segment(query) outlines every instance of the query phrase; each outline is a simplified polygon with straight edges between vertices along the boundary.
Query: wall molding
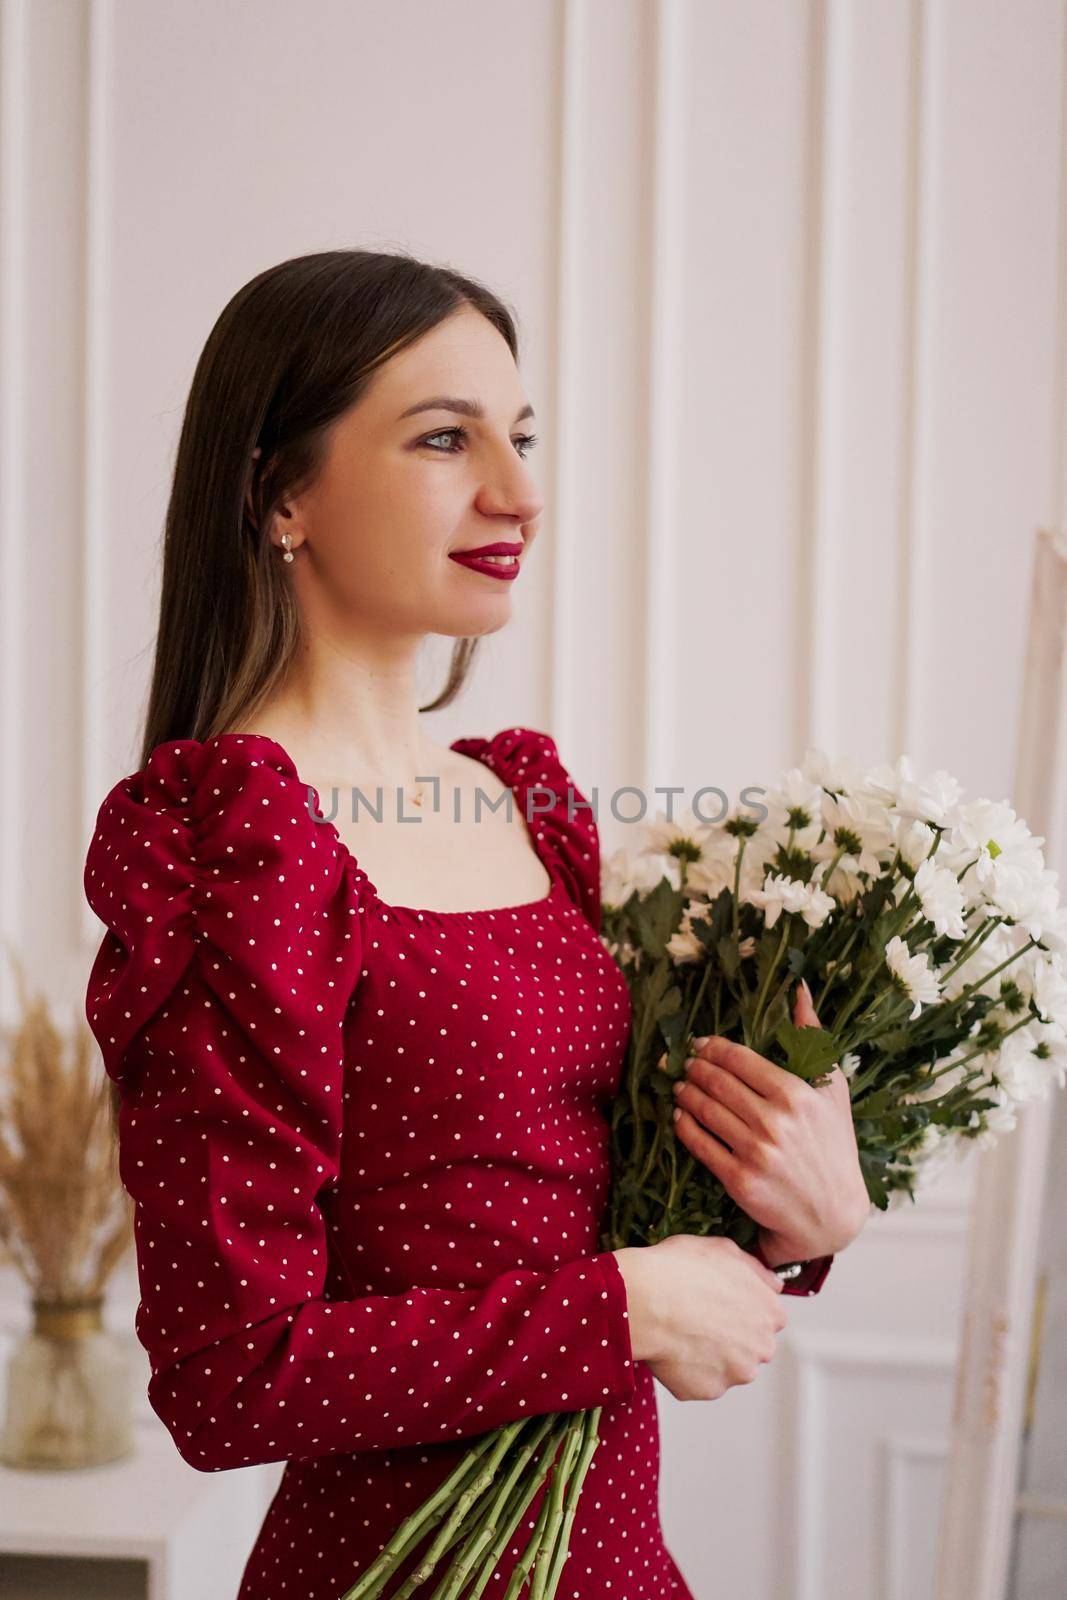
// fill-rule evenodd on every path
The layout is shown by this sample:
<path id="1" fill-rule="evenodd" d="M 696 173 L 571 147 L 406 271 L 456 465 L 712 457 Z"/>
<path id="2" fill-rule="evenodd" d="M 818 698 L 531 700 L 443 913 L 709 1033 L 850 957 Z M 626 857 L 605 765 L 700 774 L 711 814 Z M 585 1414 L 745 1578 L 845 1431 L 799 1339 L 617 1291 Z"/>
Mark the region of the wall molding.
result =
<path id="1" fill-rule="evenodd" d="M 86 850 L 91 839 L 99 806 L 115 777 L 102 759 L 107 748 L 104 688 L 106 684 L 108 523 L 105 507 L 108 441 L 108 349 L 111 321 L 110 268 L 112 131 L 110 118 L 114 20 L 113 0 L 89 0 L 87 121 L 85 151 L 85 193 L 86 261 L 83 392 L 82 559 L 83 563 L 82 664 L 81 823 Z M 80 881 L 74 886 L 78 903 L 77 924 L 81 942 L 91 952 L 100 942 L 101 926 L 89 906 Z"/>
<path id="2" fill-rule="evenodd" d="M 29 443 L 26 433 L 29 319 L 27 301 L 28 254 L 27 185 L 29 109 L 26 90 L 28 79 L 28 18 L 26 0 L 0 0 L 0 570 L 4 574 L 0 589 L 0 734 L 6 759 L 0 762 L 0 803 L 4 825 L 0 830 L 0 929 L 17 946 L 24 921 L 26 887 L 23 866 L 23 842 L 27 834 L 23 761 L 29 685 L 25 682 L 25 620 L 30 611 L 24 551 L 27 526 L 27 463 Z M 0 984 L 3 1017 L 14 1015 L 13 976 L 5 956 Z"/>
<path id="3" fill-rule="evenodd" d="M 909 1498 L 907 1491 L 909 1477 L 919 1468 L 936 1464 L 943 1472 L 948 1458 L 948 1440 L 939 1436 L 889 1433 L 880 1439 L 878 1469 L 881 1491 L 881 1565 L 880 1581 L 872 1585 L 872 1590 L 887 1600 L 912 1600 L 916 1592 L 914 1564 L 910 1554 L 914 1547 L 913 1530 L 909 1523 L 908 1508 L 919 1496 Z"/>
<path id="4" fill-rule="evenodd" d="M 680 182 L 687 83 L 689 5 L 656 0 L 650 77 L 653 112 L 653 127 L 648 229 L 648 299 L 640 329 L 646 342 L 647 386 L 647 471 L 643 536 L 643 586 L 648 598 L 643 638 L 645 695 L 639 772 L 646 792 L 670 782 L 675 753 L 672 741 L 677 665 L 673 637 L 677 608 L 675 575 L 678 559 L 675 444 L 681 395 L 678 266 L 684 234 L 685 202 Z"/>
<path id="5" fill-rule="evenodd" d="M 1051 484 L 1050 489 L 1050 525 L 1054 531 L 1067 534 L 1067 7 L 1061 6 L 1060 133 L 1056 322 L 1055 333 L 1057 356 L 1053 399 Z"/>
<path id="6" fill-rule="evenodd" d="M 861 1372 L 868 1381 L 880 1376 L 901 1387 L 917 1374 L 942 1381 L 948 1403 L 957 1361 L 957 1343 L 942 1338 L 889 1336 L 872 1331 L 799 1330 L 790 1333 L 782 1348 L 789 1354 L 786 1366 L 788 1392 L 784 1409 L 788 1424 L 789 1448 L 781 1453 L 782 1462 L 795 1468 L 785 1482 L 786 1517 L 779 1548 L 779 1562 L 783 1577 L 782 1593 L 796 1600 L 824 1600 L 827 1590 L 823 1569 L 823 1513 L 828 1443 L 826 1428 L 828 1389 L 835 1376 L 848 1372 Z"/>
<path id="7" fill-rule="evenodd" d="M 551 616 L 549 724 L 561 750 L 576 749 L 579 731 L 568 686 L 577 681 L 575 642 L 580 624 L 580 569 L 577 453 L 571 446 L 577 427 L 575 396 L 582 351 L 580 261 L 581 220 L 588 202 L 585 180 L 588 162 L 584 132 L 587 116 L 584 100 L 586 79 L 581 69 L 590 54 L 588 12 L 581 0 L 561 0 L 558 24 L 556 72 L 558 116 L 556 180 L 558 221 L 554 280 L 556 336 L 553 348 L 554 395 L 553 400 L 554 435 L 550 477 L 555 513 L 551 546 L 555 603 Z"/>
<path id="8" fill-rule="evenodd" d="M 931 529 L 929 460 L 933 373 L 933 285 L 937 264 L 935 257 L 936 163 L 940 147 L 936 86 L 940 57 L 940 20 L 937 7 L 926 0 L 910 0 L 911 61 L 908 129 L 909 199 L 907 228 L 908 256 L 904 277 L 908 334 L 903 429 L 904 448 L 899 545 L 900 589 L 896 611 L 898 660 L 894 677 L 898 686 L 892 742 L 896 751 L 917 760 L 917 707 L 921 703 L 926 669 L 923 642 L 930 624 L 928 563 Z"/>
<path id="9" fill-rule="evenodd" d="M 840 558 L 836 509 L 838 423 L 841 401 L 841 320 L 830 312 L 839 302 L 843 264 L 843 213 L 849 107 L 851 27 L 847 0 L 816 0 L 811 9 L 807 174 L 807 222 L 805 243 L 804 390 L 807 402 L 800 407 L 798 478 L 800 503 L 797 590 L 802 596 L 795 644 L 796 726 L 800 731 L 798 757 L 813 742 L 834 756 L 841 750 L 834 685 L 837 671 L 833 619 L 836 572 Z"/>

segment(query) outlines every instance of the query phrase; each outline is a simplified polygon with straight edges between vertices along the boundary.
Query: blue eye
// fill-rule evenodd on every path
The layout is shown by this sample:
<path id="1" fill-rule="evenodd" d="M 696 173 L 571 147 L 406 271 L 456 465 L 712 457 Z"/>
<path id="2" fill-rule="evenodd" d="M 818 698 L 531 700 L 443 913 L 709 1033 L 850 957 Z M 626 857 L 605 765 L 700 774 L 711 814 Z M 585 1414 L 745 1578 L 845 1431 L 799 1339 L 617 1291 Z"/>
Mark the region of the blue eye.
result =
<path id="1" fill-rule="evenodd" d="M 453 437 L 466 441 L 468 437 L 468 431 L 460 425 L 452 428 L 441 430 L 424 438 L 420 443 L 430 445 L 430 441 L 434 439 Z M 525 459 L 530 450 L 538 443 L 538 436 L 530 434 L 520 436 L 514 440 L 521 457 Z M 433 445 L 429 446 L 437 453 L 458 453 L 457 448 L 453 445 L 443 450 Z"/>

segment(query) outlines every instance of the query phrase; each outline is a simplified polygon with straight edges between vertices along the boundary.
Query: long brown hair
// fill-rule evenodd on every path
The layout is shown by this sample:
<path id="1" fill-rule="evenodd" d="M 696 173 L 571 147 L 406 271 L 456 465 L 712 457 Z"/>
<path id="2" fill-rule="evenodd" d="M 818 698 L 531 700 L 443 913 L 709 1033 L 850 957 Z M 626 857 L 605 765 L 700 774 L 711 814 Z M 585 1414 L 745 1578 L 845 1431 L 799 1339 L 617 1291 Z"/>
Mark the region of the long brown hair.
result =
<path id="1" fill-rule="evenodd" d="M 277 505 L 312 482 L 323 464 L 327 429 L 360 397 L 376 368 L 466 304 L 478 310 L 499 330 L 518 361 L 517 321 L 505 303 L 478 281 L 408 255 L 351 249 L 300 255 L 268 268 L 239 289 L 220 314 L 199 357 L 185 408 L 165 526 L 159 624 L 142 741 L 142 766 L 159 743 L 180 738 L 205 739 L 247 718 L 283 678 L 299 638 L 299 612 L 278 553 L 266 534 Z M 460 638 L 454 646 L 445 686 L 423 711 L 444 707 L 458 694 L 477 649 L 478 638 Z"/>

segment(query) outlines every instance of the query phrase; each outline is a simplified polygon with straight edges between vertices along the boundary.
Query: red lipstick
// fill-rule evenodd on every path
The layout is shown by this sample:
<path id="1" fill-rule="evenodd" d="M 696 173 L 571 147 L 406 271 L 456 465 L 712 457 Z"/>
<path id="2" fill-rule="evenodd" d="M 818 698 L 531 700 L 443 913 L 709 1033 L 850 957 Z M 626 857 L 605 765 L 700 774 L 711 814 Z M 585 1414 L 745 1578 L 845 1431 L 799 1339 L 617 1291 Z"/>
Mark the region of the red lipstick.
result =
<path id="1" fill-rule="evenodd" d="M 520 568 L 520 558 L 523 548 L 523 543 L 498 542 L 482 546 L 450 552 L 448 557 L 461 565 L 495 578 L 510 582 L 519 575 Z M 495 560 L 485 559 L 496 556 Z"/>

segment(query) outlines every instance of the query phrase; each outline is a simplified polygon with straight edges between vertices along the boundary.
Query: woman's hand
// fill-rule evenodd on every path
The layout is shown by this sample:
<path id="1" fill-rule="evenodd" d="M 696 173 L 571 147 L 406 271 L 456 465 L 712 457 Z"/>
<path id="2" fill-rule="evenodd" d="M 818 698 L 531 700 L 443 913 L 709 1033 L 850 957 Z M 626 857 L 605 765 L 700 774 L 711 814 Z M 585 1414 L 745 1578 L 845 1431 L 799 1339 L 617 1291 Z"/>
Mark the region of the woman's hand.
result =
<path id="1" fill-rule="evenodd" d="M 676 1084 L 676 1132 L 689 1151 L 721 1181 L 728 1192 L 761 1227 L 759 1243 L 767 1258 L 774 1264 L 837 1253 L 855 1237 L 869 1217 L 870 1203 L 859 1163 L 847 1078 L 836 1064 L 821 1087 L 808 1083 L 740 1043 L 712 1035 L 701 1041 L 697 1055 L 686 1060 L 687 1080 Z M 820 1026 L 806 983 L 799 985 L 793 1020 L 799 1026 Z"/>
<path id="2" fill-rule="evenodd" d="M 634 1359 L 647 1361 L 654 1375 L 678 1400 L 717 1399 L 732 1386 L 750 1383 L 758 1376 L 760 1365 L 774 1359 L 777 1334 L 787 1325 L 780 1278 L 732 1240 L 679 1234 L 647 1246 L 621 1248 L 614 1251 L 626 1288 L 631 1345 Z"/>

